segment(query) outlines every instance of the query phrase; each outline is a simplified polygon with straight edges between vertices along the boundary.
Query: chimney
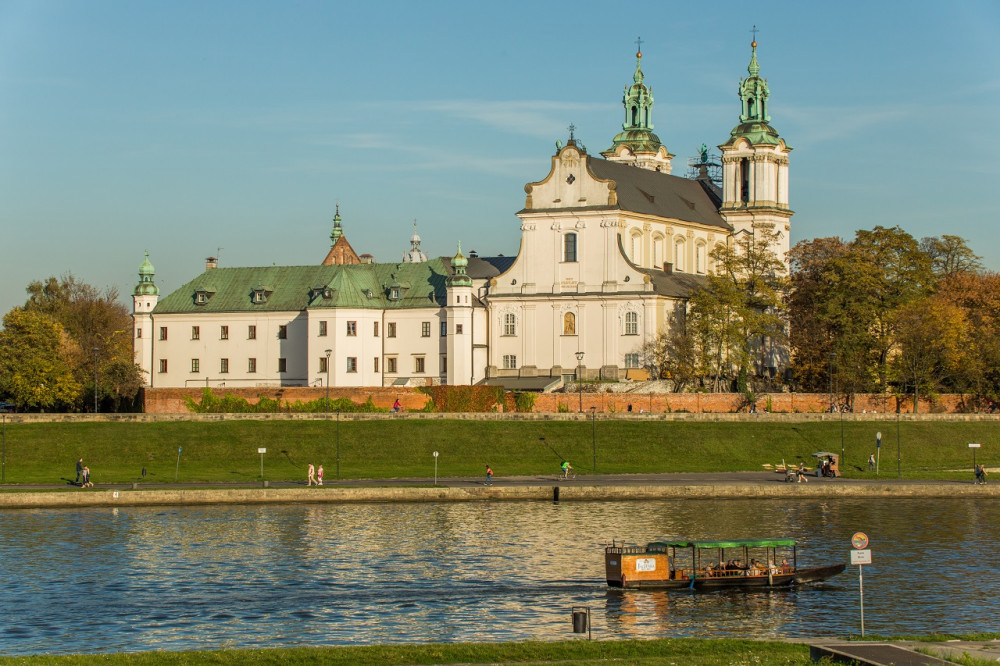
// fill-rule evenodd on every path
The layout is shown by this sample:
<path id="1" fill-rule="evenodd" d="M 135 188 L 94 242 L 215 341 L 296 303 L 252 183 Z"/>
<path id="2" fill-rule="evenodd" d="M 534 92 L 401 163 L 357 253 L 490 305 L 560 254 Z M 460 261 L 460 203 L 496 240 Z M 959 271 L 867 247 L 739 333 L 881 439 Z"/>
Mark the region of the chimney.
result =
<path id="1" fill-rule="evenodd" d="M 367 253 L 359 255 L 360 263 L 365 264 L 370 264 L 374 263 L 373 260 L 373 255 Z"/>
<path id="2" fill-rule="evenodd" d="M 216 257 L 209 257 L 205 260 L 206 262 L 205 267 L 206 271 L 214 269 L 218 267 L 218 261 Z"/>
<path id="3" fill-rule="evenodd" d="M 665 274 L 672 274 L 673 270 L 673 266 L 671 262 L 664 262 L 663 266 L 663 270 Z"/>
<path id="4" fill-rule="evenodd" d="M 478 252 L 474 250 L 470 250 L 469 253 L 469 258 L 478 258 Z"/>

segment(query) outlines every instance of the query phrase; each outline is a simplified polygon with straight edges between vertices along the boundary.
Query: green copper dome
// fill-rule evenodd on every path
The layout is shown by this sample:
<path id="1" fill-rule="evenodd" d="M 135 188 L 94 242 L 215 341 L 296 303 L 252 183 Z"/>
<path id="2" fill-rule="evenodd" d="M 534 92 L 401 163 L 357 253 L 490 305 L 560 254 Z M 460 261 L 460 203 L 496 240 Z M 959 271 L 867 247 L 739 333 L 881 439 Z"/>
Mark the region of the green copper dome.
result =
<path id="1" fill-rule="evenodd" d="M 781 140 L 777 131 L 769 124 L 770 118 L 767 107 L 769 96 L 768 81 L 759 77 L 760 68 L 756 53 L 757 42 L 753 40 L 751 59 L 747 69 L 749 77 L 740 81 L 739 92 L 741 103 L 740 123 L 731 132 L 731 137 L 725 145 L 730 145 L 740 138 L 745 138 L 753 145 L 769 144 L 777 145 Z"/>
<path id="2" fill-rule="evenodd" d="M 154 284 L 153 279 L 155 272 L 154 267 L 149 260 L 148 249 L 145 253 L 145 259 L 138 269 L 139 281 L 133 292 L 134 295 L 159 295 L 159 288 Z"/>
<path id="3" fill-rule="evenodd" d="M 459 241 L 457 254 L 452 259 L 451 263 L 454 273 L 447 279 L 447 287 L 460 286 L 472 286 L 472 280 L 466 273 L 468 262 L 467 258 L 461 253 L 461 244 Z"/>
<path id="4" fill-rule="evenodd" d="M 336 244 L 337 241 L 343 234 L 341 222 L 342 222 L 339 212 L 339 202 L 336 206 L 335 218 L 333 218 L 334 226 L 330 236 L 331 240 L 331 247 Z"/>
<path id="5" fill-rule="evenodd" d="M 654 100 L 651 89 L 644 84 L 644 77 L 641 67 L 642 52 L 636 52 L 637 61 L 632 86 L 626 88 L 623 98 L 623 103 L 626 116 L 620 133 L 614 137 L 612 146 L 602 153 L 606 156 L 618 153 L 621 147 L 627 147 L 632 153 L 656 153 L 662 145 L 657 135 L 652 132 L 653 126 L 651 116 Z"/>

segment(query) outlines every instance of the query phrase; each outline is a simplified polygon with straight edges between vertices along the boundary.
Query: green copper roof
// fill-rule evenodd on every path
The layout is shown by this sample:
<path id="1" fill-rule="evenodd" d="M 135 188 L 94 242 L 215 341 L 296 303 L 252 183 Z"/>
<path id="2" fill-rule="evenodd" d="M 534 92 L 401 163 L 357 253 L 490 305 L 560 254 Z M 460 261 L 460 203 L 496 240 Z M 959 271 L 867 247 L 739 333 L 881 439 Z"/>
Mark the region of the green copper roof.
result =
<path id="1" fill-rule="evenodd" d="M 331 247 L 336 244 L 337 240 L 343 235 L 341 223 L 341 217 L 339 213 L 339 202 L 336 206 L 336 212 L 333 220 L 334 226 L 330 236 L 331 240 Z"/>
<path id="2" fill-rule="evenodd" d="M 134 289 L 133 295 L 159 295 L 159 288 L 154 284 L 153 279 L 155 272 L 154 267 L 149 260 L 148 249 L 145 253 L 145 259 L 138 269 L 139 278 L 139 282 Z"/>
<path id="3" fill-rule="evenodd" d="M 439 307 L 446 303 L 446 281 L 448 270 L 441 258 L 419 263 L 223 268 L 207 270 L 159 301 L 155 309 L 155 314 L 204 312 L 208 313 L 297 311 L 328 308 L 377 309 L 401 309 Z M 262 288 L 267 292 L 263 303 L 254 303 L 254 290 Z M 196 304 L 196 294 L 203 291 L 208 297 L 203 304 Z M 391 293 L 393 285 L 398 288 L 398 298 Z"/>
<path id="4" fill-rule="evenodd" d="M 781 140 L 777 131 L 769 125 L 770 118 L 767 108 L 769 93 L 767 80 L 759 77 L 760 66 L 757 59 L 756 50 L 757 42 L 751 42 L 752 51 L 751 60 L 748 69 L 749 76 L 746 80 L 741 79 L 738 93 L 741 101 L 740 123 L 731 132 L 731 138 L 723 145 L 730 145 L 740 138 L 745 138 L 753 145 L 777 145 Z"/>
<path id="5" fill-rule="evenodd" d="M 459 241 L 457 254 L 451 259 L 451 264 L 454 274 L 447 279 L 447 287 L 458 286 L 472 286 L 473 282 L 466 272 L 468 264 L 468 260 L 464 256 L 461 251 L 461 244 Z"/>
<path id="6" fill-rule="evenodd" d="M 641 52 L 638 52 L 633 85 L 625 90 L 623 101 L 626 116 L 620 133 L 614 138 L 612 146 L 601 154 L 617 154 L 620 147 L 625 146 L 634 153 L 655 153 L 662 145 L 657 135 L 652 132 L 653 126 L 651 119 L 651 114 L 654 101 L 651 89 L 644 85 L 644 76 L 641 69 Z"/>

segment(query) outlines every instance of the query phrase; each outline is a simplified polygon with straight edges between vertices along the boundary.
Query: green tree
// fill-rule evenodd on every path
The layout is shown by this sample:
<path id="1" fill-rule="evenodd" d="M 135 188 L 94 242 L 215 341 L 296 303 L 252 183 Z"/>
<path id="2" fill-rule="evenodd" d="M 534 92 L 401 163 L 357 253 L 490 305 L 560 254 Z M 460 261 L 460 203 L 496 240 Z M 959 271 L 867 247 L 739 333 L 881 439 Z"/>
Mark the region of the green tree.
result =
<path id="1" fill-rule="evenodd" d="M 958 236 L 950 235 L 943 235 L 939 237 L 926 237 L 921 240 L 919 246 L 921 251 L 930 258 L 932 270 L 939 277 L 948 277 L 962 272 L 975 273 L 982 271 L 981 258 L 974 253 L 968 246 L 966 240 Z"/>
<path id="2" fill-rule="evenodd" d="M 3 320 L 4 328 L 0 333 L 0 392 L 22 410 L 35 411 L 65 410 L 74 406 L 81 394 L 81 385 L 74 379 L 68 360 L 71 354 L 73 343 L 61 325 L 50 316 L 42 312 L 35 312 L 21 308 L 14 308 L 5 315 Z"/>

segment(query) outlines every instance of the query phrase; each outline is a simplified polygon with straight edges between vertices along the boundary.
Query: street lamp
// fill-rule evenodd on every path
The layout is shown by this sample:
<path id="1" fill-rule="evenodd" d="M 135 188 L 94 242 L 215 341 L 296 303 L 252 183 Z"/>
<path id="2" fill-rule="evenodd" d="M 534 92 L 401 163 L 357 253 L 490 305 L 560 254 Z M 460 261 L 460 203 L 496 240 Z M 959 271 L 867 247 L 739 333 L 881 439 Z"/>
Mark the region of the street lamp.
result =
<path id="1" fill-rule="evenodd" d="M 591 406 L 590 409 L 592 417 L 592 436 L 593 458 L 593 473 L 597 474 L 596 473 L 596 406 Z"/>
<path id="2" fill-rule="evenodd" d="M 0 417 L 2 417 L 2 457 L 0 457 L 0 484 L 5 484 L 5 471 L 6 449 L 6 437 L 5 432 L 7 407 L 0 407 Z"/>
<path id="3" fill-rule="evenodd" d="M 328 420 L 329 410 L 329 390 L 330 380 L 329 382 L 330 374 L 330 361 L 332 350 L 330 349 L 325 349 L 325 356 L 326 362 L 325 366 L 326 374 L 326 417 Z"/>
<path id="4" fill-rule="evenodd" d="M 340 479 L 340 431 L 339 427 L 340 419 L 340 407 L 336 411 L 336 417 L 337 421 L 336 426 L 336 448 L 337 474 L 337 478 Z"/>
<path id="5" fill-rule="evenodd" d="M 575 355 L 578 361 L 578 365 L 577 378 L 579 394 L 579 412 L 583 413 L 582 404 L 582 361 L 584 357 L 584 351 L 578 351 Z"/>
<path id="6" fill-rule="evenodd" d="M 99 412 L 98 403 L 98 354 L 99 350 L 98 346 L 93 348 L 94 358 L 94 410 L 95 414 Z"/>
<path id="7" fill-rule="evenodd" d="M 837 357 L 837 352 L 830 352 L 829 357 L 829 385 L 830 407 L 830 412 L 833 412 L 834 404 L 833 379 L 834 375 L 834 367 Z"/>

